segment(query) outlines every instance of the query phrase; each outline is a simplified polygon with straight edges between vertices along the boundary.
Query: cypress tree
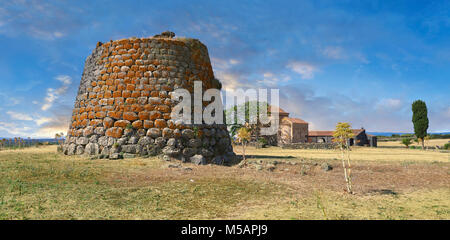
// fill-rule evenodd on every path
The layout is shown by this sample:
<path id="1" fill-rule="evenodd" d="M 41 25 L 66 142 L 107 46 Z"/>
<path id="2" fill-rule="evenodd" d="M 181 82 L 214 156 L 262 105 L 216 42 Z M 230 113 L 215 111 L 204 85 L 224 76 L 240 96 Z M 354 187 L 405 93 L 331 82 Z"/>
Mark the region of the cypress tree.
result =
<path id="1" fill-rule="evenodd" d="M 422 149 L 424 149 L 424 139 L 427 134 L 427 130 L 429 126 L 429 121 L 427 115 L 427 108 L 425 102 L 421 100 L 417 100 L 413 102 L 412 107 L 413 117 L 412 115 L 412 120 L 414 127 L 414 131 L 417 138 L 421 140 L 422 144 Z"/>

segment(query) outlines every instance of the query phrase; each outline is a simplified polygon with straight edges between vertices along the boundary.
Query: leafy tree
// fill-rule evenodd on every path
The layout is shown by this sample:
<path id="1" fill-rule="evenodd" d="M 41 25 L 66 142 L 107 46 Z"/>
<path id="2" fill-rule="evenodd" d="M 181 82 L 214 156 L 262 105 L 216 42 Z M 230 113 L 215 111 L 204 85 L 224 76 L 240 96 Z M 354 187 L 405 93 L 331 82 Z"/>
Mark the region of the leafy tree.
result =
<path id="1" fill-rule="evenodd" d="M 347 187 L 347 192 L 351 194 L 353 193 L 352 188 L 351 166 L 350 159 L 350 155 L 349 150 L 350 152 L 349 139 L 352 138 L 354 135 L 352 131 L 349 123 L 342 122 L 344 123 L 339 122 L 336 126 L 336 128 L 333 135 L 333 141 L 338 144 L 339 147 L 341 151 L 341 155 L 342 163 L 344 170 L 344 174 Z"/>
<path id="2" fill-rule="evenodd" d="M 422 149 L 424 149 L 424 137 L 427 136 L 427 130 L 429 126 L 429 121 L 427 115 L 427 108 L 425 102 L 420 100 L 417 100 L 413 102 L 412 107 L 413 117 L 412 115 L 412 120 L 414 127 L 414 131 L 417 138 L 421 141 L 422 145 Z"/>
<path id="3" fill-rule="evenodd" d="M 250 139 L 250 132 L 248 128 L 246 127 L 242 127 L 238 130 L 237 134 L 237 138 L 238 142 L 242 144 L 243 152 L 243 160 L 245 163 L 246 159 L 245 154 L 245 148 L 248 141 L 249 143 Z"/>
<path id="4" fill-rule="evenodd" d="M 259 106 L 261 102 L 262 107 L 263 106 L 267 106 L 267 113 L 270 114 L 269 104 L 267 102 L 249 101 L 251 102 L 247 101 L 245 103 L 238 105 L 236 105 L 230 108 L 225 111 L 225 116 L 227 120 L 233 119 L 232 124 L 228 124 L 229 127 L 230 125 L 230 132 L 231 136 L 234 136 L 237 132 L 237 131 L 245 125 L 242 124 L 238 124 L 238 122 L 250 123 L 250 103 L 252 104 L 256 104 L 256 111 L 255 115 L 259 117 Z M 255 124 L 251 126 L 247 124 L 246 126 L 250 132 L 250 135 L 258 135 L 258 128 Z M 244 116 L 238 115 L 239 112 L 244 112 Z M 258 117 L 258 122 L 259 124 L 259 119 Z"/>
<path id="5" fill-rule="evenodd" d="M 406 147 L 407 149 L 412 143 L 412 139 L 408 138 L 403 138 L 402 141 L 402 145 L 403 143 Z"/>

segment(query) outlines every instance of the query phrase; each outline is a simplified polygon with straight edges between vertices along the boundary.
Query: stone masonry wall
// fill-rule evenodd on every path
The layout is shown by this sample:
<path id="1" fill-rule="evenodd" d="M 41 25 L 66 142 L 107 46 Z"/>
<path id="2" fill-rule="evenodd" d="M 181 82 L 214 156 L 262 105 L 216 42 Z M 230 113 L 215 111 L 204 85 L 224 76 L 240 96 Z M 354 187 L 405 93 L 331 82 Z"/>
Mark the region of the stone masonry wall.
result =
<path id="1" fill-rule="evenodd" d="M 335 149 L 337 146 L 337 144 L 333 143 L 291 143 L 287 144 L 283 144 L 280 146 L 284 149 Z"/>
<path id="2" fill-rule="evenodd" d="M 170 112 L 177 103 L 171 99 L 171 93 L 178 88 L 184 88 L 193 93 L 194 81 L 203 81 L 203 91 L 210 88 L 221 88 L 221 83 L 214 76 L 206 46 L 196 39 L 175 39 L 158 35 L 159 37 L 122 39 L 105 43 L 99 43 L 93 52 L 87 59 L 74 106 L 71 124 L 62 151 L 68 155 L 98 155 L 115 159 L 124 156 L 162 154 L 167 160 L 172 158 L 204 164 L 210 162 L 221 164 L 229 164 L 235 159 L 226 125 L 186 125 L 170 119 Z M 204 107 L 209 103 L 204 102 Z"/>

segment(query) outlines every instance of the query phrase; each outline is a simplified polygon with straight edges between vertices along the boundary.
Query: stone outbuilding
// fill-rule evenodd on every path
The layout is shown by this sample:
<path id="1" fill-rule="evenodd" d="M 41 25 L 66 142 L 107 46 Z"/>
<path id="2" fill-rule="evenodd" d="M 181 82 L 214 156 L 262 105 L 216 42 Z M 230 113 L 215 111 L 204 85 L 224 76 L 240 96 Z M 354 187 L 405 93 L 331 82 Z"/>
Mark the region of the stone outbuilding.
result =
<path id="1" fill-rule="evenodd" d="M 377 147 L 377 137 L 373 135 L 366 134 L 366 132 L 364 128 L 360 128 L 362 129 L 352 129 L 352 130 L 354 137 L 349 139 L 349 145 L 352 146 L 366 146 Z M 308 136 L 308 142 L 313 143 L 330 143 L 332 142 L 333 136 L 334 131 L 309 131 Z"/>

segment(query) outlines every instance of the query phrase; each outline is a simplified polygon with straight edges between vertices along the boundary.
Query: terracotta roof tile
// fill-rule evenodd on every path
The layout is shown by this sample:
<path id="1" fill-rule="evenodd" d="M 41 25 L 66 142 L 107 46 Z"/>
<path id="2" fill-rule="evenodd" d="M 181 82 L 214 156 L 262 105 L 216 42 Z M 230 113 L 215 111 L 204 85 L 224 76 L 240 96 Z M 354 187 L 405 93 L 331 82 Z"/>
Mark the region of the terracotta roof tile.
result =
<path id="1" fill-rule="evenodd" d="M 284 114 L 290 114 L 288 113 L 282 109 L 278 107 L 270 106 L 269 107 L 269 111 L 272 112 L 277 112 L 277 109 L 279 113 Z"/>
<path id="2" fill-rule="evenodd" d="M 309 123 L 299 118 L 287 118 L 289 117 L 285 118 L 282 120 L 286 120 L 292 123 L 304 124 L 308 124 Z"/>
<path id="3" fill-rule="evenodd" d="M 332 136 L 334 132 L 335 131 L 309 131 L 308 134 L 308 136 Z"/>
<path id="4" fill-rule="evenodd" d="M 310 136 L 333 136 L 334 131 L 309 131 L 308 134 Z M 364 129 L 352 129 L 352 131 L 355 136 L 359 135 L 363 130 L 364 132 Z"/>

